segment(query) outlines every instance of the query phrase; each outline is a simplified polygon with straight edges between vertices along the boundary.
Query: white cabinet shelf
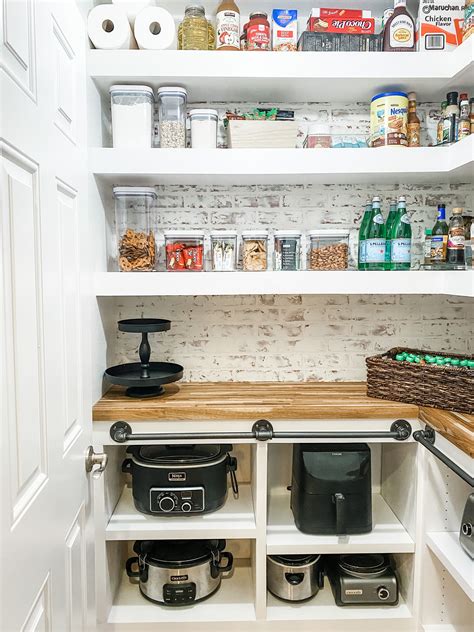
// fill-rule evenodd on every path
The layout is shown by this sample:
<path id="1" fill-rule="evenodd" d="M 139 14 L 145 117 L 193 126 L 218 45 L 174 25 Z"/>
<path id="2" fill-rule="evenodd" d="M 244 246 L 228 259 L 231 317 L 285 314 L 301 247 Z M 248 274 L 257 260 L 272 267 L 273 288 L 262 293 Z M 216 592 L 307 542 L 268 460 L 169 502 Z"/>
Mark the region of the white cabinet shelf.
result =
<path id="1" fill-rule="evenodd" d="M 212 622 L 251 621 L 255 620 L 255 614 L 252 573 L 249 565 L 236 565 L 232 576 L 222 580 L 221 586 L 217 593 L 201 603 L 190 606 L 176 608 L 163 606 L 147 601 L 140 593 L 137 585 L 131 582 L 125 572 L 123 576 L 108 618 L 108 624 L 118 624 L 131 623 L 137 625 L 149 623 L 164 624 L 179 623 Z"/>
<path id="2" fill-rule="evenodd" d="M 169 149 L 154 148 L 140 150 L 130 149 L 94 148 L 90 150 L 90 169 L 105 185 L 122 184 L 126 185 L 187 184 L 203 185 L 262 184 L 349 184 L 353 183 L 390 184 L 457 182 L 474 182 L 474 135 L 447 147 L 426 147 L 414 148 L 392 147 L 349 149 Z"/>
<path id="3" fill-rule="evenodd" d="M 373 529 L 370 533 L 357 535 L 343 536 L 324 536 L 310 535 L 302 533 L 296 528 L 290 506 L 290 493 L 286 491 L 270 495 L 267 531 L 267 554 L 364 553 L 412 553 L 415 549 L 415 543 L 380 494 L 372 494 L 373 512 Z"/>
<path id="4" fill-rule="evenodd" d="M 308 52 L 290 53 L 274 52 L 260 53 L 245 52 L 159 51 L 117 50 L 113 51 L 91 50 L 88 57 L 88 72 L 103 93 L 114 83 L 143 83 L 156 88 L 161 85 L 177 84 L 187 87 L 190 102 L 214 100 L 219 101 L 321 102 L 368 101 L 374 94 L 389 89 L 416 90 L 419 101 L 440 101 L 450 89 L 461 89 L 471 93 L 474 87 L 474 42 L 471 38 L 452 52 L 424 52 L 402 55 L 396 53 Z"/>
<path id="5" fill-rule="evenodd" d="M 113 272 L 97 273 L 95 277 L 95 292 L 97 296 L 157 296 L 208 295 L 313 294 L 337 294 L 350 295 L 385 294 L 424 294 L 474 297 L 474 271 L 398 271 L 390 272 L 342 271 L 338 272 L 326 271 L 274 272 L 249 273 L 240 271 L 231 273 L 207 272 L 187 272 L 177 273 L 169 272 L 129 273 Z"/>
<path id="6" fill-rule="evenodd" d="M 459 544 L 459 534 L 456 532 L 428 532 L 426 539 L 426 543 L 453 578 L 466 594 L 470 600 L 474 602 L 474 563 L 464 551 Z"/>
<path id="7" fill-rule="evenodd" d="M 234 498 L 231 489 L 224 507 L 215 512 L 203 515 L 165 516 L 152 516 L 140 513 L 134 507 L 131 489 L 125 485 L 123 492 L 106 528 L 106 540 L 160 539 L 215 538 L 256 538 L 256 525 L 250 484 L 239 484 L 239 499 Z"/>

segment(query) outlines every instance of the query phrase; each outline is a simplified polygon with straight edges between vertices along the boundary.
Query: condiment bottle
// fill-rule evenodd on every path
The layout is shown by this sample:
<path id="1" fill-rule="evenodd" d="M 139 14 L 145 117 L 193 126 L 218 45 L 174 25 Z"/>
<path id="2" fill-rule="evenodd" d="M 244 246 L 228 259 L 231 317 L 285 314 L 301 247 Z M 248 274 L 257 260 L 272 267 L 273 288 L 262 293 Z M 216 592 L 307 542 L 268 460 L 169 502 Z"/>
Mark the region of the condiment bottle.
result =
<path id="1" fill-rule="evenodd" d="M 410 52 L 415 51 L 415 24 L 413 19 L 406 7 L 406 0 L 394 0 L 394 11 L 385 24 L 383 35 L 383 51 L 402 52 Z"/>
<path id="2" fill-rule="evenodd" d="M 443 130 L 445 113 L 447 105 L 447 101 L 443 101 L 441 104 L 441 111 L 437 126 L 437 144 L 442 144 L 443 142 Z"/>
<path id="3" fill-rule="evenodd" d="M 416 93 L 411 91 L 408 95 L 409 104 L 408 105 L 408 118 L 407 129 L 408 147 L 420 147 L 420 121 L 417 115 L 416 110 Z"/>
<path id="4" fill-rule="evenodd" d="M 216 21 L 216 50 L 240 50 L 240 10 L 233 0 L 222 0 L 217 8 Z"/>
<path id="5" fill-rule="evenodd" d="M 453 213 L 449 225 L 447 251 L 447 263 L 454 265 L 464 266 L 465 262 L 465 243 L 464 220 L 462 215 L 464 208 L 457 207 L 453 209 Z"/>
<path id="6" fill-rule="evenodd" d="M 437 265 L 445 264 L 446 260 L 447 252 L 448 226 L 446 222 L 446 212 L 444 204 L 438 204 L 438 215 L 437 220 L 432 230 L 431 249 L 431 260 L 432 264 Z"/>
<path id="7" fill-rule="evenodd" d="M 470 135 L 471 131 L 471 126 L 468 97 L 466 93 L 460 94 L 460 110 L 457 139 L 460 140 L 465 137 Z"/>
<path id="8" fill-rule="evenodd" d="M 456 141 L 457 137 L 457 130 L 459 114 L 458 99 L 458 92 L 453 91 L 447 94 L 447 106 L 445 110 L 445 114 L 443 124 L 443 143 L 451 143 Z"/>
<path id="9" fill-rule="evenodd" d="M 425 235 L 423 252 L 424 254 L 424 265 L 429 266 L 427 265 L 431 265 L 431 247 L 432 233 L 432 229 L 425 229 Z"/>
<path id="10" fill-rule="evenodd" d="M 267 14 L 263 12 L 254 12 L 249 14 L 249 21 L 247 29 L 247 50 L 253 50 L 270 51 L 270 26 Z"/>
<path id="11" fill-rule="evenodd" d="M 470 130 L 471 134 L 474 134 L 474 97 L 471 97 L 470 102 Z"/>
<path id="12" fill-rule="evenodd" d="M 181 36 L 181 46 L 182 50 L 208 50 L 208 22 L 205 16 L 205 11 L 203 7 L 199 5 L 190 5 L 185 8 L 185 15 L 182 23 Z"/>

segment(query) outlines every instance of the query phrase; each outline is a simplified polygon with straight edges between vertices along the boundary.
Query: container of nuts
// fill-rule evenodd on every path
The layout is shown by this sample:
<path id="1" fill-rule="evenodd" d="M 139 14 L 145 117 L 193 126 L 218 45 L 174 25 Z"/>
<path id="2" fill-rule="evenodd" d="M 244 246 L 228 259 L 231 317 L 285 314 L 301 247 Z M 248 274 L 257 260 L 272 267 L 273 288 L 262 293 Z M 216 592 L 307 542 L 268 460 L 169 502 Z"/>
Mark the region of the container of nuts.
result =
<path id="1" fill-rule="evenodd" d="M 156 193 L 154 187 L 141 187 L 115 186 L 113 190 L 115 201 L 116 249 L 112 254 L 112 258 L 116 263 L 116 267 L 119 271 L 128 272 L 151 271 L 155 270 L 156 255 L 155 232 L 155 225 L 153 219 L 153 210 L 156 200 Z"/>
<path id="2" fill-rule="evenodd" d="M 268 234 L 264 231 L 247 231 L 242 233 L 242 269 L 245 271 L 263 271 L 267 270 L 268 262 Z"/>
<path id="3" fill-rule="evenodd" d="M 349 252 L 349 231 L 345 230 L 322 230 L 309 231 L 308 270 L 347 270 L 348 266 Z"/>

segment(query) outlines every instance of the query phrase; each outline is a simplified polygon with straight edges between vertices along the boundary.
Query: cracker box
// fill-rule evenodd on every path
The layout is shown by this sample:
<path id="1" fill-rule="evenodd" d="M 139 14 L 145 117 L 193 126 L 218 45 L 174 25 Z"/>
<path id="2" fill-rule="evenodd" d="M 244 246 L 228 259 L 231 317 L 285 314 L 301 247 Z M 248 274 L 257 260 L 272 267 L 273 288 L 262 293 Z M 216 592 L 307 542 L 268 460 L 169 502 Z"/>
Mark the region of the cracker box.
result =
<path id="1" fill-rule="evenodd" d="M 443 0 L 443 2 L 439 2 L 431 0 L 420 0 L 417 27 L 417 49 L 421 51 L 445 51 L 452 50 L 458 46 L 462 41 L 462 37 L 464 12 L 464 4 L 463 0 Z"/>
<path id="2" fill-rule="evenodd" d="M 298 40 L 298 10 L 274 9 L 272 12 L 272 51 L 296 51 Z"/>
<path id="3" fill-rule="evenodd" d="M 317 18 L 331 17 L 346 18 L 368 18 L 373 17 L 370 10 L 349 9 L 343 8 L 313 8 L 311 11 L 310 17 Z"/>

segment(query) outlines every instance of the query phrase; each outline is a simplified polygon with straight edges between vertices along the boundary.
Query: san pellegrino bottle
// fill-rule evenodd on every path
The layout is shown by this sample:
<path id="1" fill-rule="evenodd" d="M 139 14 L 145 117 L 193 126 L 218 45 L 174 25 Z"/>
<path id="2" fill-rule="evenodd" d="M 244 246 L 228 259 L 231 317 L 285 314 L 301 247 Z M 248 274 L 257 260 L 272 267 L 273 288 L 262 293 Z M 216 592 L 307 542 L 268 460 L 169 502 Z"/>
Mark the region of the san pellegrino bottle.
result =
<path id="1" fill-rule="evenodd" d="M 393 199 L 390 203 L 390 208 L 388 216 L 386 222 L 386 238 L 385 261 L 385 269 L 389 270 L 391 261 L 391 246 L 390 233 L 393 222 L 395 220 L 397 213 L 397 201 Z"/>
<path id="2" fill-rule="evenodd" d="M 366 201 L 364 214 L 361 223 L 359 231 L 359 237 L 358 260 L 358 270 L 365 270 L 366 258 L 366 239 L 367 229 L 372 211 L 372 204 L 370 199 Z"/>
<path id="3" fill-rule="evenodd" d="M 396 215 L 391 227 L 389 236 L 391 244 L 391 257 L 390 270 L 409 270 L 411 266 L 411 249 L 412 235 L 411 220 L 406 208 L 406 197 L 400 196 L 398 200 Z"/>
<path id="4" fill-rule="evenodd" d="M 380 197 L 375 196 L 372 201 L 372 209 L 366 235 L 366 248 L 365 246 L 366 258 L 365 269 L 370 270 L 383 270 L 385 266 L 386 229 L 381 207 Z"/>

